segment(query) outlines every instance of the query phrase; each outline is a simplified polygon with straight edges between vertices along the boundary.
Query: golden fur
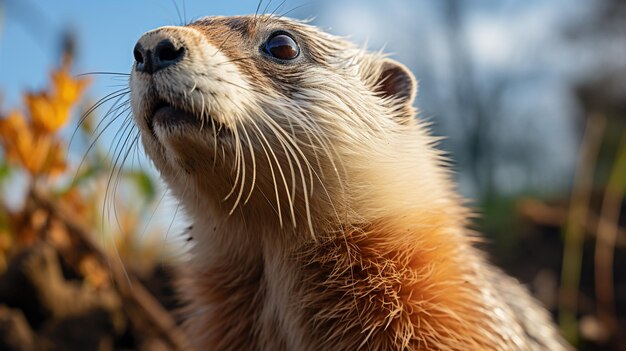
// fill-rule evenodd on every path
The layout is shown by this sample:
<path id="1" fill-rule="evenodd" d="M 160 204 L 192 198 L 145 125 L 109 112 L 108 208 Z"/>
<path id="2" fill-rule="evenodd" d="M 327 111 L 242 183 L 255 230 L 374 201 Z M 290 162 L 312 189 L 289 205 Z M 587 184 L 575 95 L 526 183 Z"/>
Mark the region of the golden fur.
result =
<path id="1" fill-rule="evenodd" d="M 194 242 L 189 261 L 181 267 L 180 292 L 186 303 L 186 327 L 197 350 L 561 350 L 568 349 L 547 315 L 518 283 L 490 265 L 472 245 L 476 239 L 465 227 L 469 214 L 454 190 L 445 163 L 426 127 L 416 120 L 412 105 L 416 92 L 416 81 L 405 67 L 379 53 L 371 53 L 301 22 L 269 16 L 207 17 L 184 27 L 165 27 L 146 33 L 139 42 L 147 48 L 166 38 L 186 48 L 185 57 L 175 65 L 150 75 L 134 71 L 131 80 L 133 111 L 146 151 L 194 223 L 191 233 Z M 296 39 L 302 52 L 294 62 L 280 63 L 265 56 L 260 49 L 268 36 L 277 30 L 286 31 Z M 151 121 L 159 100 L 196 117 L 198 124 L 161 124 Z"/>

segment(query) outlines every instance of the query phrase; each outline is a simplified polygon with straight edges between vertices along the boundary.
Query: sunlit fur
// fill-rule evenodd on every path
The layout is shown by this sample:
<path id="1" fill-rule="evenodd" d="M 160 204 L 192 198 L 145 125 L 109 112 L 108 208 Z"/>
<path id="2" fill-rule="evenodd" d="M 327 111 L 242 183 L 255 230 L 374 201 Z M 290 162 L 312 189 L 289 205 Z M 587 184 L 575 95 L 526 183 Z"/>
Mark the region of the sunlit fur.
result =
<path id="1" fill-rule="evenodd" d="M 444 157 L 435 147 L 436 140 L 414 116 L 415 80 L 405 67 L 379 53 L 370 53 L 304 23 L 270 16 L 208 17 L 184 27 L 163 27 L 144 35 L 140 40 L 146 48 L 167 37 L 188 49 L 184 60 L 152 75 L 132 71 L 130 100 L 145 149 L 193 222 L 190 260 L 181 266 L 180 293 L 186 304 L 186 328 L 197 350 L 566 350 L 547 314 L 518 283 L 490 265 L 473 246 L 477 238 L 465 228 L 469 214 L 453 187 Z M 301 47 L 301 56 L 293 62 L 281 63 L 265 56 L 260 47 L 275 30 L 289 31 Z M 157 98 L 194 115 L 199 123 L 149 127 Z"/>

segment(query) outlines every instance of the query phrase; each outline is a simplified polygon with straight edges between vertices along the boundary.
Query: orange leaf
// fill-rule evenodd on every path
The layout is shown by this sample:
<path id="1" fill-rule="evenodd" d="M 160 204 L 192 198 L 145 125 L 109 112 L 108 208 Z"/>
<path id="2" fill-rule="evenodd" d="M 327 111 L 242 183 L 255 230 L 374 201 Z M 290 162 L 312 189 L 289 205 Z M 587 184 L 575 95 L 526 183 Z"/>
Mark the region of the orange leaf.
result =
<path id="1" fill-rule="evenodd" d="M 0 136 L 2 144 L 5 150 L 6 158 L 12 161 L 20 161 L 21 157 L 20 144 L 25 144 L 32 143 L 32 135 L 24 118 L 20 112 L 16 111 L 12 111 L 9 116 L 0 120 Z M 24 141 L 19 141 L 22 139 L 29 139 Z"/>
<path id="2" fill-rule="evenodd" d="M 66 170 L 67 166 L 65 159 L 65 151 L 63 145 L 59 142 L 54 141 L 50 146 L 47 156 L 43 165 L 43 170 L 52 176 L 58 175 L 62 173 Z"/>
<path id="3" fill-rule="evenodd" d="M 33 94 L 26 94 L 25 97 L 26 106 L 27 106 L 34 126 L 40 131 L 44 133 L 53 133 L 65 124 L 69 117 L 70 104 L 58 99 L 54 99 L 44 92 L 45 93 Z"/>
<path id="4" fill-rule="evenodd" d="M 44 173 L 48 173 L 54 175 L 64 171 L 66 167 L 62 146 L 59 141 L 54 140 L 48 135 L 37 135 L 29 126 L 23 116 L 18 112 L 11 112 L 8 117 L 0 120 L 0 140 L 5 150 L 7 159 L 19 164 L 33 175 Z"/>
<path id="5" fill-rule="evenodd" d="M 63 68 L 52 73 L 52 78 L 55 95 L 55 97 L 65 104 L 72 105 L 77 101 L 90 82 L 90 80 L 85 78 L 74 79 L 67 68 Z"/>

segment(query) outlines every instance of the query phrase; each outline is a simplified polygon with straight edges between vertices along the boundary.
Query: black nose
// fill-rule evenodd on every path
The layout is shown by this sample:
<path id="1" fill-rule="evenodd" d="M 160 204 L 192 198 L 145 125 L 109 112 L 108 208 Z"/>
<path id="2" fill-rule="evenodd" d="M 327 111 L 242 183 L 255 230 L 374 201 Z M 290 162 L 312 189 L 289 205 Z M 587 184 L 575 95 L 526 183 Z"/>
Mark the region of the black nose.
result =
<path id="1" fill-rule="evenodd" d="M 176 47 L 170 39 L 164 39 L 156 44 L 154 47 L 143 47 L 140 41 L 135 46 L 133 53 L 136 61 L 136 71 L 152 74 L 162 69 L 179 62 L 185 56 L 185 50 L 184 46 Z"/>

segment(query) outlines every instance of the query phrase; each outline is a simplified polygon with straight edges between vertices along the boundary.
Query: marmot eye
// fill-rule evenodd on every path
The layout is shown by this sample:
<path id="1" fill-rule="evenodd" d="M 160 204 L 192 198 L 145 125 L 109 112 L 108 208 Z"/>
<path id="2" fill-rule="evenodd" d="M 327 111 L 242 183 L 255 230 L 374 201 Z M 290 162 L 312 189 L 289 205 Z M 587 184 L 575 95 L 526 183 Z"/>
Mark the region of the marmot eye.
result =
<path id="1" fill-rule="evenodd" d="M 280 33 L 272 36 L 268 39 L 264 46 L 265 53 L 274 57 L 281 60 L 292 60 L 299 56 L 300 50 L 297 44 L 294 39 L 289 36 L 285 34 Z"/>

